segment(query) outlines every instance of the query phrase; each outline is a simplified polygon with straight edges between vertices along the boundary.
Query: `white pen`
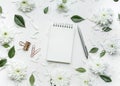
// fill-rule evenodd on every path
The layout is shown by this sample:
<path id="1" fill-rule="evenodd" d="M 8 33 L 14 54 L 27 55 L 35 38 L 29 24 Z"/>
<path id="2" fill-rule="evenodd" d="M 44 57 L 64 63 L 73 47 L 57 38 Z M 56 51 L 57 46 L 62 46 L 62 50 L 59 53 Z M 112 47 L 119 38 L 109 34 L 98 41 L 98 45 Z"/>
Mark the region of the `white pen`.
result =
<path id="1" fill-rule="evenodd" d="M 82 34 L 80 29 L 78 25 L 77 27 L 79 35 L 82 45 L 86 58 L 88 59 L 88 51 L 86 47 L 85 42 L 84 42 Z"/>

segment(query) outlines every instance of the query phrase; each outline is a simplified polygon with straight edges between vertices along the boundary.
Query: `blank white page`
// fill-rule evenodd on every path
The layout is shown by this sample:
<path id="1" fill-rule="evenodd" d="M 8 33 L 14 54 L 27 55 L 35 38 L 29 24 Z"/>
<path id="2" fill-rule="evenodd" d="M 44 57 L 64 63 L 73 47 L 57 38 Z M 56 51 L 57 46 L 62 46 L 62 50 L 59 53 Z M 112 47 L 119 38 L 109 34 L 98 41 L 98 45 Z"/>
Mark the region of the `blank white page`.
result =
<path id="1" fill-rule="evenodd" d="M 71 63 L 72 56 L 73 44 L 75 29 L 72 24 L 55 24 L 51 26 L 49 33 L 48 47 L 47 54 L 47 60 L 49 61 L 62 62 L 67 63 Z"/>

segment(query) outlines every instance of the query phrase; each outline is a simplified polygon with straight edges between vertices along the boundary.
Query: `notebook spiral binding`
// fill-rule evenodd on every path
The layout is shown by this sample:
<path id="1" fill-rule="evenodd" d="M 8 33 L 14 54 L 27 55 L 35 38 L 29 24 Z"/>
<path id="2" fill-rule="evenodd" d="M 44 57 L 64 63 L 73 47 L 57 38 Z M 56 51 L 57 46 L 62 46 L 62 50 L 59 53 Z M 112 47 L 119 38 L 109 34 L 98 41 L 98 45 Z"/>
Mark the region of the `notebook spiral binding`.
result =
<path id="1" fill-rule="evenodd" d="M 61 23 L 57 24 L 59 23 L 55 23 L 54 22 L 53 27 L 61 27 L 66 28 L 73 29 L 73 25 L 71 24 L 67 24 Z"/>

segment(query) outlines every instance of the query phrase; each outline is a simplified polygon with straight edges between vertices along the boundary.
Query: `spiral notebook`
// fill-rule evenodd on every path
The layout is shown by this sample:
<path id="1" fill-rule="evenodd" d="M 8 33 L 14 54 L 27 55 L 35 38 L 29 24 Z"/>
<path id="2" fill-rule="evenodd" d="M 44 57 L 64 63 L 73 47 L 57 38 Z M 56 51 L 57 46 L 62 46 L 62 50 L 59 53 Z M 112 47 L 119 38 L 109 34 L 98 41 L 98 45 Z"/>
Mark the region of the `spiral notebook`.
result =
<path id="1" fill-rule="evenodd" d="M 57 62 L 67 63 L 71 63 L 72 58 L 72 54 L 74 39 L 75 30 L 75 26 L 72 24 L 67 24 L 59 23 L 55 23 L 57 24 L 52 24 L 49 30 L 48 46 L 47 51 L 47 59 L 48 61 Z"/>

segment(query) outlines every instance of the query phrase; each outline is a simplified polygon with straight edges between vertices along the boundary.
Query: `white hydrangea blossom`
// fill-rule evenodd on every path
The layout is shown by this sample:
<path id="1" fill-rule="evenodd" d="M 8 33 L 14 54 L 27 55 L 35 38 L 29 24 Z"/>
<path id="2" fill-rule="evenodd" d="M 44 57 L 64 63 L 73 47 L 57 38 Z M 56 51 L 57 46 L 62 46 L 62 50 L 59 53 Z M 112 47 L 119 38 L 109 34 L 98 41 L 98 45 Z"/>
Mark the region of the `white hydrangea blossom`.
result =
<path id="1" fill-rule="evenodd" d="M 92 20 L 94 22 L 101 27 L 109 27 L 113 22 L 113 11 L 110 9 L 102 9 L 100 10 L 96 13 L 93 15 Z"/>
<path id="2" fill-rule="evenodd" d="M 103 61 L 95 60 L 94 61 L 90 61 L 89 64 L 89 68 L 92 73 L 97 75 L 104 74 L 107 68 L 107 65 L 103 63 L 101 62 Z"/>
<path id="3" fill-rule="evenodd" d="M 51 86 L 69 86 L 71 77 L 71 75 L 69 74 L 70 73 L 61 69 L 55 69 L 51 74 L 50 76 L 51 80 L 50 79 Z"/>
<path id="4" fill-rule="evenodd" d="M 31 12 L 34 8 L 35 7 L 34 3 L 30 2 L 32 1 L 26 0 L 21 0 L 23 1 L 19 2 L 19 10 L 23 12 Z"/>
<path id="5" fill-rule="evenodd" d="M 57 10 L 60 12 L 68 12 L 69 8 L 68 10 L 68 4 L 67 0 L 59 0 L 57 3 Z"/>
<path id="6" fill-rule="evenodd" d="M 87 73 L 79 75 L 80 79 L 81 86 L 93 86 L 94 83 L 93 83 L 95 79 L 94 77 L 93 79 L 92 75 L 91 77 L 89 73 Z"/>
<path id="7" fill-rule="evenodd" d="M 27 67 L 26 66 L 15 63 L 14 63 L 10 65 L 8 69 L 8 75 L 11 80 L 13 80 L 17 82 L 21 82 L 21 81 L 26 79 L 27 73 Z"/>
<path id="8" fill-rule="evenodd" d="M 0 30 L 0 43 L 1 45 L 8 44 L 13 41 L 14 35 L 15 34 L 11 31 L 13 30 L 8 29 L 5 27 L 1 27 Z"/>
<path id="9" fill-rule="evenodd" d="M 113 40 L 106 40 L 104 43 L 104 47 L 107 53 L 109 53 L 111 55 L 117 53 L 118 47 L 117 41 Z"/>

